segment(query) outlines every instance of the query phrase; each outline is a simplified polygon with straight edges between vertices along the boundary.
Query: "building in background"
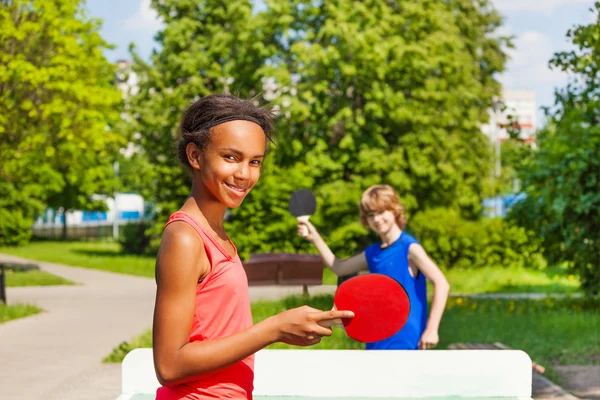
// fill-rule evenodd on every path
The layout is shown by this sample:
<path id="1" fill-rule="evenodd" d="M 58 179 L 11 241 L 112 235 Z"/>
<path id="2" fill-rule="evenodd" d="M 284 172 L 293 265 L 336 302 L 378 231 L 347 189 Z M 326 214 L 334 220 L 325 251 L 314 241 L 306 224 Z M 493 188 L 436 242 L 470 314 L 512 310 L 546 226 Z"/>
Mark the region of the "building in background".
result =
<path id="1" fill-rule="evenodd" d="M 504 91 L 502 97 L 495 108 L 490 111 L 490 119 L 489 123 L 482 126 L 482 131 L 493 141 L 502 141 L 510 138 L 506 127 L 512 123 L 516 123 L 520 131 L 520 138 L 534 146 L 535 144 L 535 135 L 537 127 L 536 114 L 537 110 L 535 92 L 526 90 L 513 90 L 511 91 Z"/>
<path id="2" fill-rule="evenodd" d="M 117 68 L 115 79 L 116 78 L 117 87 L 124 95 L 126 97 L 137 94 L 139 90 L 139 78 L 137 74 L 133 70 L 131 61 L 125 60 L 119 60 L 116 62 Z"/>
<path id="3" fill-rule="evenodd" d="M 94 200 L 103 200 L 107 207 L 107 211 L 85 211 L 77 210 L 67 211 L 66 215 L 67 221 L 67 238 L 109 237 L 113 236 L 113 227 L 141 221 L 146 213 L 146 205 L 142 196 L 134 193 L 117 193 L 116 198 L 116 208 L 114 197 L 94 196 Z M 64 221 L 62 210 L 47 209 L 36 221 L 32 229 L 36 237 L 56 238 L 61 237 Z"/>
<path id="4" fill-rule="evenodd" d="M 517 90 L 503 92 L 502 98 L 495 102 L 494 106 L 489 112 L 489 123 L 482 125 L 482 131 L 490 140 L 492 159 L 492 165 L 490 165 L 490 177 L 492 181 L 500 182 L 502 171 L 502 162 L 501 143 L 510 138 L 509 128 L 518 131 L 519 138 L 531 146 L 535 148 L 536 130 L 536 100 L 534 91 Z M 508 209 L 516 202 L 521 201 L 522 197 L 518 195 L 520 190 L 520 183 L 518 179 L 514 179 L 512 183 L 513 189 L 513 194 L 507 196 L 502 193 L 496 193 L 493 198 L 483 199 L 483 215 L 491 217 L 504 217 Z"/>

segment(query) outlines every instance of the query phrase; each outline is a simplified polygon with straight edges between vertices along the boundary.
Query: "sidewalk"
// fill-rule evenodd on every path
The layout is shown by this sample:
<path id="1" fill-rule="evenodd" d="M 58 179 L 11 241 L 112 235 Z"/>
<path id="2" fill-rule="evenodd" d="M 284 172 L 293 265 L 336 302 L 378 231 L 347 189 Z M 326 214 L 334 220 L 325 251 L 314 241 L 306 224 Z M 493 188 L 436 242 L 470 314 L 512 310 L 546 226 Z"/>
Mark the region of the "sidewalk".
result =
<path id="1" fill-rule="evenodd" d="M 129 340 L 151 326 L 155 291 L 155 284 L 153 279 L 27 260 L 22 258 L 0 254 L 0 262 L 36 263 L 43 270 L 79 283 L 75 286 L 60 286 L 7 288 L 8 303 L 33 303 L 46 311 L 37 315 L 0 324 L 0 374 L 2 381 L 0 388 L 0 399 L 7 400 L 35 399 L 58 400 L 108 400 L 117 398 L 121 388 L 120 364 L 103 364 L 102 360 L 121 342 Z M 302 294 L 302 286 L 276 287 L 250 287 L 251 300 L 263 299 L 267 300 L 281 298 L 293 293 Z M 335 286 L 308 287 L 311 294 L 335 291 Z"/>

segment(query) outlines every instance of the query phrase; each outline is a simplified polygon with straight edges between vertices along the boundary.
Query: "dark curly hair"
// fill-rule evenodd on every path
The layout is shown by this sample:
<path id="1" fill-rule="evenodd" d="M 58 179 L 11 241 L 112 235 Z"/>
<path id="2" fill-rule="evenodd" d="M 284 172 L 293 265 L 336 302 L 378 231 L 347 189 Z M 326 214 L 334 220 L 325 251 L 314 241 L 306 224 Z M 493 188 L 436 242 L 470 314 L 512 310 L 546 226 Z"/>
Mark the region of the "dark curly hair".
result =
<path id="1" fill-rule="evenodd" d="M 212 127 L 225 122 L 235 120 L 247 120 L 257 123 L 263 130 L 268 141 L 272 141 L 272 136 L 275 114 L 268 108 L 255 104 L 254 100 L 246 100 L 230 95 L 209 95 L 196 101 L 188 107 L 181 120 L 179 128 L 179 136 L 177 144 L 177 154 L 180 162 L 187 168 L 191 168 L 186 152 L 186 148 L 189 143 L 194 143 L 202 152 L 210 142 Z"/>

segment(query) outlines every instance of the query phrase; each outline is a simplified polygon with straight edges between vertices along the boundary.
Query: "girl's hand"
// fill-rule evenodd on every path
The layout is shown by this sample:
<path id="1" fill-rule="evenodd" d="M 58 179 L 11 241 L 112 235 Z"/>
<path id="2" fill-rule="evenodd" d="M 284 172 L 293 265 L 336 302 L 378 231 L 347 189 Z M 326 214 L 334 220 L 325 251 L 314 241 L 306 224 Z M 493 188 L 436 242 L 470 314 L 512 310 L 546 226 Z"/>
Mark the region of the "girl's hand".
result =
<path id="1" fill-rule="evenodd" d="M 298 220 L 298 234 L 303 237 L 307 239 L 310 243 L 314 242 L 315 238 L 317 237 L 318 233 L 316 229 L 312 223 L 307 220 Z"/>
<path id="2" fill-rule="evenodd" d="M 323 326 L 328 322 L 345 318 L 351 318 L 355 315 L 350 311 L 342 311 L 338 310 L 326 311 L 322 311 L 305 305 L 300 307 L 285 311 L 273 317 L 277 332 L 277 341 L 296 346 L 309 346 L 319 343 L 322 336 L 332 336 L 332 328 Z"/>
<path id="3" fill-rule="evenodd" d="M 423 350 L 432 349 L 436 347 L 439 341 L 438 331 L 431 329 L 426 329 L 423 333 L 420 340 L 418 344 L 419 349 Z"/>

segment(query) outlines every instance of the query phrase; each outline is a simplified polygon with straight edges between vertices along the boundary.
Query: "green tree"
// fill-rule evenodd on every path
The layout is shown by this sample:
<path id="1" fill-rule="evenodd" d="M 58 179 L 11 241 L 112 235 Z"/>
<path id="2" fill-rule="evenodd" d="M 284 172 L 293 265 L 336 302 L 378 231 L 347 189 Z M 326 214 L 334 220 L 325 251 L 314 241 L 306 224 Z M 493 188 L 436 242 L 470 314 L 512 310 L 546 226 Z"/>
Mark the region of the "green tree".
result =
<path id="1" fill-rule="evenodd" d="M 164 29 L 157 33 L 155 38 L 160 48 L 152 54 L 150 62 L 143 61 L 132 49 L 135 62 L 132 69 L 140 76 L 139 92 L 130 98 L 129 104 L 131 119 L 128 130 L 130 134 L 139 133 L 141 137 L 138 141 L 146 158 L 153 167 L 153 178 L 149 180 L 143 193 L 145 198 L 157 202 L 158 220 L 153 232 L 158 235 L 169 214 L 178 208 L 189 193 L 189 181 L 179 165 L 173 148 L 179 119 L 185 108 L 196 98 L 213 93 L 230 93 L 245 97 L 255 96 L 263 89 L 257 70 L 263 65 L 268 53 L 267 43 L 252 14 L 252 4 L 247 0 L 218 1 L 214 0 L 164 0 L 151 2 L 164 24 Z"/>
<path id="2" fill-rule="evenodd" d="M 502 165 L 501 182 L 502 188 L 501 190 L 502 194 L 513 193 L 520 190 L 520 184 L 515 186 L 516 181 L 520 182 L 520 175 L 526 172 L 527 167 L 533 157 L 534 151 L 530 144 L 518 139 L 509 138 L 501 143 Z"/>
<path id="3" fill-rule="evenodd" d="M 359 250 L 370 237 L 357 221 L 357 203 L 363 190 L 369 185 L 385 182 L 396 186 L 412 213 L 436 206 L 456 209 L 464 218 L 477 219 L 490 164 L 487 141 L 479 127 L 488 117 L 488 108 L 501 89 L 493 76 L 503 69 L 506 56 L 501 49 L 510 42 L 495 33 L 502 20 L 487 1 L 454 0 L 446 1 L 347 1 L 267 0 L 265 10 L 253 14 L 250 1 L 167 0 L 151 2 L 166 25 L 156 36 L 159 46 L 148 64 L 136 56 L 134 69 L 140 76 L 140 90 L 130 103 L 132 119 L 128 131 L 141 134 L 140 143 L 153 167 L 155 180 L 149 183 L 146 193 L 158 203 L 159 215 L 153 233 L 159 234 L 169 213 L 176 209 L 189 193 L 189 183 L 174 157 L 173 141 L 181 112 L 195 97 L 217 92 L 228 92 L 245 97 L 259 95 L 279 109 L 276 144 L 266 162 L 261 180 L 240 208 L 233 210 L 227 223 L 232 236 L 237 238 L 242 256 L 257 251 L 308 249 L 308 244 L 295 236 L 295 221 L 286 211 L 289 193 L 302 186 L 316 190 L 320 208 L 314 220 L 327 232 L 335 250 L 347 254 Z"/>
<path id="4" fill-rule="evenodd" d="M 370 185 L 385 182 L 397 187 L 411 213 L 437 206 L 458 209 L 464 218 L 478 218 L 489 166 L 487 138 L 480 131 L 480 124 L 487 119 L 487 111 L 500 87 L 493 75 L 503 70 L 506 57 L 501 48 L 510 42 L 494 33 L 502 20 L 488 2 L 456 1 L 329 1 L 325 2 L 273 0 L 266 1 L 278 52 L 262 69 L 262 75 L 275 79 L 274 89 L 265 93 L 280 107 L 279 136 L 273 158 L 282 172 L 302 167 L 317 193 L 320 207 L 318 215 L 334 249 L 346 255 L 359 250 L 367 239 L 366 232 L 357 221 L 357 205 L 361 192 Z M 273 246 L 287 247 L 290 240 L 283 235 L 274 235 L 267 241 Z M 260 184 L 245 202 L 252 203 L 266 197 Z M 233 212 L 233 221 L 245 213 L 241 208 Z"/>
<path id="5" fill-rule="evenodd" d="M 106 192 L 112 184 L 112 166 L 118 147 L 123 144 L 122 136 L 110 130 L 110 123 L 119 118 L 118 109 L 122 94 L 113 86 L 113 67 L 104 57 L 102 51 L 108 46 L 98 33 L 100 25 L 98 20 L 86 18 L 81 0 L 1 0 L 0 17 L 0 144 L 0 221 L 0 243 L 19 243 L 28 240 L 28 231 L 35 217 L 47 204 L 65 210 L 95 206 L 91 195 Z"/>
<path id="6" fill-rule="evenodd" d="M 600 2 L 596 2 L 592 10 L 595 14 L 595 21 L 588 25 L 578 26 L 568 31 L 567 36 L 575 46 L 576 50 L 556 53 L 550 62 L 551 66 L 571 73 L 571 81 L 566 87 L 555 92 L 555 106 L 546 110 L 549 123 L 538 135 L 538 149 L 524 179 L 528 199 L 514 208 L 513 217 L 524 226 L 537 229 L 543 239 L 548 260 L 553 263 L 566 262 L 573 271 L 579 274 L 583 289 L 589 294 L 598 294 L 600 290 L 600 253 L 598 249 L 600 242 L 600 156 L 600 91 Z"/>

